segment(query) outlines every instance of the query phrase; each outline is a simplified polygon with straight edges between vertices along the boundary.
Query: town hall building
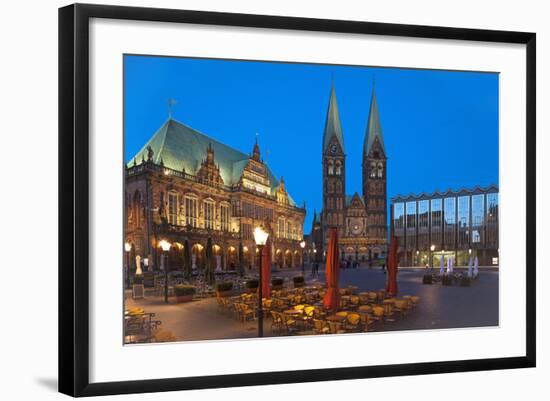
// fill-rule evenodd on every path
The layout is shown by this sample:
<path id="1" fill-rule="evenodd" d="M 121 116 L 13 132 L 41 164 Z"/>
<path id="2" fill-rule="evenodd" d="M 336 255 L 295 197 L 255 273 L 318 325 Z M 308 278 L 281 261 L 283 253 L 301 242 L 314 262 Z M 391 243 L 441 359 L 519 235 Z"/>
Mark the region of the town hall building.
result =
<path id="1" fill-rule="evenodd" d="M 299 267 L 302 263 L 302 254 L 303 224 L 306 213 L 305 208 L 297 205 L 287 190 L 283 177 L 277 178 L 261 157 L 258 143 L 254 143 L 251 154 L 244 153 L 212 138 L 170 117 L 125 166 L 125 241 L 131 244 L 132 260 L 138 255 L 147 261 L 150 268 L 158 269 L 160 262 L 159 241 L 168 240 L 172 245 L 168 259 L 169 269 L 181 269 L 184 256 L 184 247 L 188 246 L 193 268 L 202 268 L 205 264 L 205 248 L 211 239 L 217 270 L 233 270 L 242 263 L 246 267 L 257 266 L 259 253 L 253 238 L 253 229 L 261 224 L 270 234 L 273 263 L 279 267 Z"/>

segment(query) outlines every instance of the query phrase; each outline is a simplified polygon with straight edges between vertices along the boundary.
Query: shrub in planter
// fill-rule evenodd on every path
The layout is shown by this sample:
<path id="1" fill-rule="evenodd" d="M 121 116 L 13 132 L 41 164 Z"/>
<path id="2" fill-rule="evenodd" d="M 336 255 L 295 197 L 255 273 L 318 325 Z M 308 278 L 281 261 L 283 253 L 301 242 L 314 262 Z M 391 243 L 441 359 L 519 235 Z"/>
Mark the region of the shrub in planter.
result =
<path id="1" fill-rule="evenodd" d="M 225 281 L 227 282 L 221 282 L 216 284 L 216 293 L 218 297 L 224 297 L 229 296 L 232 292 L 233 286 L 233 282 L 229 281 Z"/>
<path id="2" fill-rule="evenodd" d="M 282 278 L 273 278 L 271 282 L 273 291 L 274 290 L 277 290 L 282 289 L 284 281 Z"/>
<path id="3" fill-rule="evenodd" d="M 432 275 L 430 274 L 424 274 L 422 282 L 424 284 L 432 284 L 433 282 Z"/>
<path id="4" fill-rule="evenodd" d="M 297 288 L 304 287 L 305 283 L 305 280 L 303 276 L 297 276 L 293 278 L 294 288 Z"/>
<path id="5" fill-rule="evenodd" d="M 449 286 L 451 286 L 453 284 L 453 280 L 452 276 L 446 275 L 442 277 L 442 285 Z"/>
<path id="6" fill-rule="evenodd" d="M 196 292 L 196 288 L 194 286 L 188 285 L 176 285 L 174 288 L 174 293 L 176 297 L 177 303 L 186 302 L 191 301 Z"/>
<path id="7" fill-rule="evenodd" d="M 253 292 L 257 290 L 259 286 L 259 280 L 255 279 L 251 279 L 251 280 L 246 281 L 245 286 L 248 291 L 249 292 Z"/>
<path id="8" fill-rule="evenodd" d="M 461 278 L 460 285 L 463 287 L 469 287 L 471 284 L 471 279 L 469 277 L 465 276 L 464 276 L 462 277 Z"/>

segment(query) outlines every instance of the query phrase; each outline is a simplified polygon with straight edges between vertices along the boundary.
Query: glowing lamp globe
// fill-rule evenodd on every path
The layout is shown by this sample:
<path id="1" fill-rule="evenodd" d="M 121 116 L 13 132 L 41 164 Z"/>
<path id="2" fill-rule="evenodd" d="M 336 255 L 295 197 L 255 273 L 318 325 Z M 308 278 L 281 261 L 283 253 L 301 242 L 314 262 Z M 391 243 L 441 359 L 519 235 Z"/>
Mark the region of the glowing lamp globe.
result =
<path id="1" fill-rule="evenodd" d="M 164 252 L 170 251 L 171 245 L 168 241 L 164 240 L 161 240 L 159 243 L 159 245 Z"/>
<path id="2" fill-rule="evenodd" d="M 266 244 L 268 237 L 269 234 L 261 227 L 256 227 L 253 233 L 255 242 L 258 246 L 262 246 Z"/>

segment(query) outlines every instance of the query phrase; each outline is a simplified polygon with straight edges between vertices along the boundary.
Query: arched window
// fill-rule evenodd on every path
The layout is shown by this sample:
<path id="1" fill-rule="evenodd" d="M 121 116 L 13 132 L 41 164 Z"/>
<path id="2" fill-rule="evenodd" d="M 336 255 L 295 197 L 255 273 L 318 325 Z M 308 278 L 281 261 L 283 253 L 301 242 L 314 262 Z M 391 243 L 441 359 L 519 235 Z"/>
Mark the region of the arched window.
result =
<path id="1" fill-rule="evenodd" d="M 334 164 L 332 160 L 329 160 L 328 163 L 328 175 L 334 175 Z"/>
<path id="2" fill-rule="evenodd" d="M 337 194 L 341 194 L 342 192 L 342 183 L 341 181 L 337 181 L 336 184 L 336 192 Z"/>
<path id="3" fill-rule="evenodd" d="M 373 161 L 370 165 L 370 174 L 369 174 L 371 178 L 372 178 L 376 177 L 376 172 L 377 168 L 376 167 L 376 163 L 374 162 Z"/>
<path id="4" fill-rule="evenodd" d="M 378 163 L 378 177 L 381 178 L 383 177 L 383 165 L 382 163 Z"/>
<path id="5" fill-rule="evenodd" d="M 340 161 L 336 161 L 336 175 L 338 175 L 338 176 L 342 174 L 342 163 Z"/>

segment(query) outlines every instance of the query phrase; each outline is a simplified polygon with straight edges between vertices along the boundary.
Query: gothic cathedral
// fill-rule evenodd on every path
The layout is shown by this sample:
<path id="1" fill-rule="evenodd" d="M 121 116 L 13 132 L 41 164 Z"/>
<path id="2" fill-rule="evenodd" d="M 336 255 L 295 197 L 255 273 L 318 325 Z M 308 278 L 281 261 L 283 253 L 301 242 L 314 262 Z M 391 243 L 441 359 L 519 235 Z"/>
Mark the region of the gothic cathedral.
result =
<path id="1" fill-rule="evenodd" d="M 326 249 L 328 239 L 327 235 L 329 226 L 338 228 L 341 260 L 371 262 L 386 255 L 387 247 L 387 216 L 386 167 L 387 157 L 379 117 L 378 107 L 374 87 L 372 94 L 367 126 L 364 139 L 362 162 L 362 197 L 357 192 L 346 196 L 346 151 L 334 85 L 332 84 L 324 131 L 322 154 L 323 178 L 323 210 L 321 214 L 321 224 L 324 240 L 323 249 Z"/>

